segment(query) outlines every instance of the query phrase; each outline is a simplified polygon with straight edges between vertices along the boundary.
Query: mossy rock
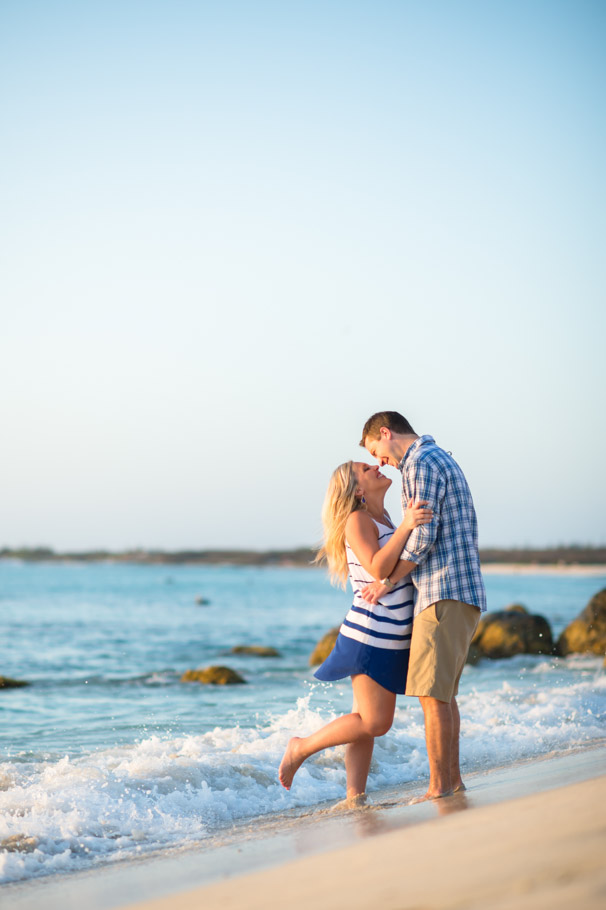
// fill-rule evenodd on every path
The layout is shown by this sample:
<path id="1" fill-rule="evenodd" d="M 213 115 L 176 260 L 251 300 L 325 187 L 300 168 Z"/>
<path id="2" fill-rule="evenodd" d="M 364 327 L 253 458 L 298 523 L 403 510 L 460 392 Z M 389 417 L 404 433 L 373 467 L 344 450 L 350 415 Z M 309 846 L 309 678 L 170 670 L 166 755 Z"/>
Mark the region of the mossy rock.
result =
<path id="1" fill-rule="evenodd" d="M 528 613 L 525 609 L 520 610 L 516 608 L 494 612 L 482 617 L 472 641 L 470 651 L 476 663 L 482 656 L 491 659 L 509 658 L 518 654 L 554 654 L 554 643 L 551 629 L 547 620 L 542 616 Z M 473 662 L 468 657 L 468 662 Z"/>
<path id="2" fill-rule="evenodd" d="M 321 664 L 329 655 L 332 651 L 336 642 L 340 627 L 335 627 L 325 634 L 316 645 L 309 659 L 310 666 L 315 666 Z"/>
<path id="3" fill-rule="evenodd" d="M 0 841 L 0 849 L 10 853 L 14 852 L 29 853 L 33 852 L 37 847 L 39 842 L 38 838 L 24 834 L 14 834 Z"/>
<path id="4" fill-rule="evenodd" d="M 194 670 L 188 670 L 181 676 L 181 682 L 198 682 L 203 684 L 218 685 L 226 685 L 243 684 L 247 682 L 243 677 L 231 668 L 223 666 L 210 666 L 205 668 Z"/>
<path id="5" fill-rule="evenodd" d="M 585 608 L 578 617 L 569 624 L 559 637 L 557 644 L 558 653 L 564 656 L 571 653 L 590 653 L 598 655 L 606 655 L 606 588 L 592 597 Z"/>
<path id="6" fill-rule="evenodd" d="M 5 688 L 17 688 L 27 686 L 31 684 L 26 681 L 17 680 L 4 676 L 0 676 L 0 689 Z"/>
<path id="7" fill-rule="evenodd" d="M 277 657 L 281 657 L 280 651 L 270 646 L 250 645 L 240 645 L 232 647 L 230 653 L 239 655 L 254 656 L 264 658 Z"/>

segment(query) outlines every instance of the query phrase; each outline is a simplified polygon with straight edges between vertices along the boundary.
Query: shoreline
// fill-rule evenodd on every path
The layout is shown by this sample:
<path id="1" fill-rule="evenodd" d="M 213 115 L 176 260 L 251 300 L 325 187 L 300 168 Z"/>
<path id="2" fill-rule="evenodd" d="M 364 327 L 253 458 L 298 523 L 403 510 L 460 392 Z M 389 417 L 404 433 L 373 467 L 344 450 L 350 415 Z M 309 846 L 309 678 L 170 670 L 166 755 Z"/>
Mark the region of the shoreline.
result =
<path id="1" fill-rule="evenodd" d="M 542 574 L 586 576 L 588 577 L 606 575 L 606 565 L 592 564 L 562 564 L 516 563 L 481 563 L 481 573 L 488 574 Z"/>
<path id="2" fill-rule="evenodd" d="M 183 567 L 192 568 L 226 568 L 243 569 L 247 568 L 268 569 L 307 569 L 320 572 L 325 570 L 321 567 L 289 559 L 272 561 L 231 561 L 227 560 L 205 561 L 184 561 L 139 560 L 110 556 L 93 559 L 82 559 L 66 557 L 47 559 L 27 559 L 11 556 L 0 556 L 0 563 L 43 566 L 45 565 L 78 566 L 104 565 L 111 566 L 163 567 L 167 569 Z M 549 563 L 527 562 L 481 562 L 481 570 L 483 574 L 524 575 L 538 574 L 545 575 L 588 577 L 606 576 L 606 563 L 565 563 L 559 562 Z"/>
<path id="3" fill-rule="evenodd" d="M 116 552 L 101 550 L 86 552 L 56 552 L 47 548 L 16 549 L 0 548 L 0 563 L 27 565 L 113 565 L 162 567 L 167 569 L 180 567 L 239 568 L 269 568 L 312 569 L 324 571 L 322 567 L 312 564 L 316 551 L 310 548 L 277 551 L 228 550 L 188 551 L 175 552 L 165 551 L 131 550 Z M 585 575 L 606 574 L 606 547 L 588 548 L 556 548 L 541 550 L 480 549 L 481 569 L 488 574 L 501 573 L 547 573 Z"/>
<path id="4" fill-rule="evenodd" d="M 462 794 L 457 806 L 457 795 L 442 803 L 443 816 L 412 828 L 379 832 L 371 840 L 301 859 L 279 867 L 168 896 L 123 905 L 122 910 L 196 910 L 200 907 L 220 907 L 224 910 L 281 910 L 286 904 L 293 910 L 364 910 L 375 905 L 387 910 L 426 908 L 452 910 L 463 907 L 502 910 L 515 906 L 517 910 L 556 910 L 576 904 L 586 910 L 602 909 L 606 882 L 606 868 L 603 861 L 606 840 L 601 813 L 595 809 L 606 799 L 606 773 L 597 778 L 569 784 L 547 791 L 471 809 L 472 795 Z"/>
<path id="5" fill-rule="evenodd" d="M 125 861 L 86 871 L 0 886 L 0 905 L 16 910 L 33 910 L 43 904 L 46 910 L 69 910 L 84 906 L 89 910 L 182 910 L 202 906 L 232 908 L 280 907 L 293 902 L 290 884 L 293 875 L 303 875 L 302 882 L 326 878 L 317 894 L 297 897 L 292 906 L 304 910 L 312 900 L 315 908 L 364 907 L 374 905 L 376 897 L 356 885 L 349 893 L 349 902 L 339 903 L 340 895 L 330 890 L 336 879 L 325 870 L 344 867 L 358 870 L 359 857 L 375 855 L 374 867 L 383 868 L 379 843 L 390 838 L 402 841 L 402 850 L 415 850 L 415 866 L 418 840 L 430 828 L 439 852 L 445 826 L 461 818 L 469 836 L 487 839 L 480 816 L 488 811 L 498 824 L 502 814 L 511 815 L 513 803 L 525 804 L 541 797 L 542 811 L 528 809 L 532 823 L 539 823 L 546 807 L 561 805 L 566 819 L 571 812 L 569 790 L 601 777 L 606 795 L 606 739 L 571 752 L 539 756 L 503 767 L 465 774 L 468 790 L 447 799 L 410 806 L 409 800 L 423 791 L 419 783 L 371 793 L 371 807 L 336 812 L 333 803 L 268 818 L 251 819 L 212 841 Z M 502 867 L 500 848 L 495 842 L 491 862 Z M 392 887 L 400 880 L 399 866 L 394 867 Z M 366 903 L 355 904 L 357 891 L 365 894 Z M 589 801 L 594 810 L 602 796 Z M 390 874 L 385 875 L 385 888 L 391 880 Z M 328 902 L 317 904 L 318 895 Z M 398 903 L 393 910 L 409 905 Z M 393 905 L 382 902 L 383 910 Z M 436 908 L 451 905 L 438 902 Z M 272 895 L 281 899 L 272 904 Z"/>

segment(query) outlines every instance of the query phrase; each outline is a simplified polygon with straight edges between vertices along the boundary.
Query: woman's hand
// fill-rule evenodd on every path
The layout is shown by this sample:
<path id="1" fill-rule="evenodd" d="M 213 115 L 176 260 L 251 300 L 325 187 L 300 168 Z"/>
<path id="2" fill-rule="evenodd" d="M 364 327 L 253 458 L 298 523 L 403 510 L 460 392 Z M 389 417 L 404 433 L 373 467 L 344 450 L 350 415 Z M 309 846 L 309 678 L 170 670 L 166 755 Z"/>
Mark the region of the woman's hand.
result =
<path id="1" fill-rule="evenodd" d="M 411 498 L 408 503 L 402 525 L 411 531 L 418 526 L 429 523 L 433 518 L 433 510 L 430 508 L 426 508 L 428 500 L 419 500 L 415 502 Z"/>

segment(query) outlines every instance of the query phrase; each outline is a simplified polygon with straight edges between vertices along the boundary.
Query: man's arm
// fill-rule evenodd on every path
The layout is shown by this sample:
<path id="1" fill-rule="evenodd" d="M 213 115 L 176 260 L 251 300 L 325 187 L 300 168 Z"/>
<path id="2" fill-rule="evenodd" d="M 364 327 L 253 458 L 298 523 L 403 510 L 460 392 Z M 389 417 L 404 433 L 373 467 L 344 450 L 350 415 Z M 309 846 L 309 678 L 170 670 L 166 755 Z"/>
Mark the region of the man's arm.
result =
<path id="1" fill-rule="evenodd" d="M 444 478 L 440 470 L 432 462 L 422 461 L 414 465 L 414 472 L 410 480 L 410 494 L 413 499 L 421 498 L 428 501 L 428 507 L 433 510 L 433 517 L 431 522 L 415 528 L 406 542 L 401 553 L 400 560 L 409 566 L 408 571 L 411 571 L 426 560 L 435 542 L 442 518 L 442 509 L 446 491 L 446 486 Z"/>

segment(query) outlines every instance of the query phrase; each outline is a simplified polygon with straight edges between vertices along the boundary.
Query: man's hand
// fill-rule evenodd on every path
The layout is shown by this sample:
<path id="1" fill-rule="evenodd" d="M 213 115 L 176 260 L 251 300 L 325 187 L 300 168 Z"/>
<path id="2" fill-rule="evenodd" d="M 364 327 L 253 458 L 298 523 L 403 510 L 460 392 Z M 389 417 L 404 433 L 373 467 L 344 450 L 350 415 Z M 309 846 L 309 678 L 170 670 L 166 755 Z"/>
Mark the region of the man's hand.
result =
<path id="1" fill-rule="evenodd" d="M 375 581 L 361 589 L 360 594 L 365 601 L 370 604 L 377 604 L 381 598 L 393 590 L 393 588 L 383 584 L 379 581 Z"/>

